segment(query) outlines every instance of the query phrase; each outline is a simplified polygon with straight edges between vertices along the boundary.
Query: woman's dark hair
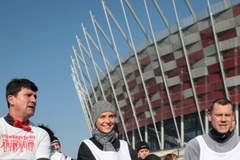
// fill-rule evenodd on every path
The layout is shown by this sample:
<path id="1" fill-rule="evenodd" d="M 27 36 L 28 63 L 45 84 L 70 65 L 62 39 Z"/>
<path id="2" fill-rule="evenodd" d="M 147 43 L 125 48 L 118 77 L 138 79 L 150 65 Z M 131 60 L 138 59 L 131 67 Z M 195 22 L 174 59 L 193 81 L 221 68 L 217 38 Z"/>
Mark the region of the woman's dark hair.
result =
<path id="1" fill-rule="evenodd" d="M 46 130 L 49 135 L 50 139 L 51 142 L 53 140 L 55 136 L 54 137 L 54 132 L 47 126 L 43 124 L 41 124 L 37 126 L 45 130 L 45 132 Z"/>
<path id="2" fill-rule="evenodd" d="M 113 129 L 117 134 L 119 134 L 118 125 L 116 122 Z"/>
<path id="3" fill-rule="evenodd" d="M 164 159 L 165 160 L 174 160 L 172 159 L 176 157 L 177 159 L 177 155 L 172 153 L 170 153 L 166 155 Z"/>

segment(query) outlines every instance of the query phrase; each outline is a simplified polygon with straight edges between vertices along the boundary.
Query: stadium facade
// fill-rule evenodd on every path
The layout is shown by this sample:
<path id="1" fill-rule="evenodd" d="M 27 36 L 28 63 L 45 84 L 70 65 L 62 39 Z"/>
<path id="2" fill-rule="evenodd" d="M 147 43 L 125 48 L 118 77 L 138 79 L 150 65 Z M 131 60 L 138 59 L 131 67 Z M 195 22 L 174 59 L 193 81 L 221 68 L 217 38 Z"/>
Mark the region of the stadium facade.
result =
<path id="1" fill-rule="evenodd" d="M 121 138 L 125 139 L 134 146 L 137 141 L 144 140 L 149 142 L 152 151 L 159 151 L 160 156 L 166 150 L 180 154 L 187 142 L 199 134 L 208 133 L 210 127 L 207 118 L 207 110 L 213 100 L 222 97 L 228 97 L 235 105 L 236 121 L 239 125 L 240 78 L 240 0 L 224 0 L 213 3 L 206 1 L 206 8 L 199 12 L 195 12 L 190 1 L 182 1 L 187 7 L 190 14 L 187 18 L 180 19 L 181 8 L 172 0 L 172 10 L 175 20 L 174 26 L 170 24 L 157 1 L 138 1 L 144 5 L 146 20 L 149 30 L 144 24 L 143 18 L 138 17 L 138 9 L 128 1 L 120 1 L 126 30 L 122 27 L 123 21 L 117 20 L 105 1 L 101 1 L 106 20 L 105 27 L 101 27 L 95 16 L 90 12 L 94 33 L 90 34 L 82 24 L 84 41 L 77 37 L 78 50 L 73 47 L 73 54 L 71 67 L 73 80 L 90 132 L 94 126 L 91 121 L 90 108 L 97 100 L 106 100 L 115 105 L 118 112 L 118 125 Z M 157 17 L 149 12 L 149 8 L 154 9 L 159 16 L 165 29 L 155 31 L 156 25 L 152 23 Z M 141 33 L 145 38 L 140 45 L 135 45 L 138 38 L 132 35 Z M 120 43 L 125 43 L 129 51 L 126 57 L 120 47 L 116 45 Z M 104 50 L 108 44 L 113 53 L 109 55 L 109 49 Z M 116 39 L 117 32 L 123 39 Z M 131 21 L 135 21 L 137 25 L 131 26 Z M 239 134 L 239 128 L 237 124 L 235 131 Z M 133 20 L 129 20 L 130 14 Z"/>

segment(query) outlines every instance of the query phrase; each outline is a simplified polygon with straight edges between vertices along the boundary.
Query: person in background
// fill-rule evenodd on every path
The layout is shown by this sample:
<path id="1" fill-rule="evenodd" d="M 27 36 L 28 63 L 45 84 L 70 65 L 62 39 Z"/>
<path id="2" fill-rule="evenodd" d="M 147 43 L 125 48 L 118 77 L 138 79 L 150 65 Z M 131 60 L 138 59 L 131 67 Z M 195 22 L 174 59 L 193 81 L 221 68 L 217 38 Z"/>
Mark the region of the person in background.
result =
<path id="1" fill-rule="evenodd" d="M 56 136 L 53 136 L 51 140 L 51 146 L 56 150 L 59 152 L 63 152 L 61 150 L 61 144 L 59 140 Z"/>
<path id="2" fill-rule="evenodd" d="M 51 154 L 50 159 L 53 160 L 72 160 L 72 158 L 63 154 L 61 151 L 61 146 L 59 145 L 60 146 L 56 145 L 57 142 L 56 141 L 57 139 L 59 143 L 60 144 L 59 140 L 55 136 L 54 132 L 47 126 L 43 124 L 42 124 L 38 125 L 38 126 L 46 131 L 47 131 L 48 135 L 49 133 L 51 144 Z"/>
<path id="3" fill-rule="evenodd" d="M 133 160 L 137 159 L 137 155 L 133 148 L 129 145 L 126 141 L 118 139 L 115 131 L 114 128 L 116 121 L 116 116 L 117 114 L 115 109 L 113 105 L 110 103 L 106 101 L 98 101 L 92 106 L 91 110 L 91 114 L 92 122 L 94 122 L 95 126 L 95 127 L 92 132 L 92 136 L 90 139 L 86 139 L 81 142 L 78 152 L 77 160 L 115 160 L 117 159 L 120 160 Z"/>
<path id="4" fill-rule="evenodd" d="M 51 141 L 51 146 L 56 150 L 61 153 L 62 153 L 61 146 L 61 144 L 59 140 L 56 136 L 54 136 Z M 66 160 L 72 160 L 74 159 L 69 156 L 67 156 L 65 155 Z"/>
<path id="5" fill-rule="evenodd" d="M 136 149 L 139 160 L 144 160 L 150 153 L 149 147 L 148 143 L 144 141 L 141 141 L 136 144 Z"/>
<path id="6" fill-rule="evenodd" d="M 240 137 L 236 135 L 234 131 L 235 121 L 234 111 L 234 107 L 231 101 L 226 98 L 221 98 L 214 101 L 213 102 L 209 109 L 208 117 L 208 121 L 211 123 L 212 129 L 208 134 L 201 135 L 189 141 L 186 146 L 184 156 L 184 160 L 240 160 Z"/>
<path id="7" fill-rule="evenodd" d="M 172 153 L 170 153 L 166 155 L 164 159 L 165 160 L 177 160 L 177 155 Z"/>
<path id="8" fill-rule="evenodd" d="M 36 109 L 37 99 L 37 95 L 38 87 L 31 81 L 27 79 L 23 78 L 24 79 L 13 79 L 7 84 L 6 89 L 6 97 L 8 108 L 8 114 L 4 117 L 0 117 L 0 159 L 27 159 L 44 160 L 48 160 L 50 156 L 50 139 L 48 133 L 44 130 L 40 128 L 33 123 L 29 120 L 34 114 Z"/>
<path id="9" fill-rule="evenodd" d="M 234 131 L 234 130 L 236 126 L 235 114 L 234 116 L 234 119 L 233 119 L 230 131 Z"/>
<path id="10" fill-rule="evenodd" d="M 150 154 L 150 148 L 148 143 L 144 141 L 141 141 L 136 144 L 136 149 L 138 157 L 138 160 L 161 160 L 161 158 L 154 154 Z"/>

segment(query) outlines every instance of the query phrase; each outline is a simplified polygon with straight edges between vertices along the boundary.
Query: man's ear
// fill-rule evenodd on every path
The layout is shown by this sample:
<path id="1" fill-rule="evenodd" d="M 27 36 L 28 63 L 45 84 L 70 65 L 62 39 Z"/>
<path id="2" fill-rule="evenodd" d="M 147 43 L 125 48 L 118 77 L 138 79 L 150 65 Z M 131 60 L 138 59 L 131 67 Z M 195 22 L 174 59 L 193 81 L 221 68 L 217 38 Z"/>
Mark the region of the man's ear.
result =
<path id="1" fill-rule="evenodd" d="M 9 95 L 7 98 L 8 102 L 10 105 L 13 104 L 14 100 L 14 96 L 13 95 Z"/>
<path id="2" fill-rule="evenodd" d="M 211 121 L 211 114 L 212 113 L 208 112 L 208 121 Z"/>

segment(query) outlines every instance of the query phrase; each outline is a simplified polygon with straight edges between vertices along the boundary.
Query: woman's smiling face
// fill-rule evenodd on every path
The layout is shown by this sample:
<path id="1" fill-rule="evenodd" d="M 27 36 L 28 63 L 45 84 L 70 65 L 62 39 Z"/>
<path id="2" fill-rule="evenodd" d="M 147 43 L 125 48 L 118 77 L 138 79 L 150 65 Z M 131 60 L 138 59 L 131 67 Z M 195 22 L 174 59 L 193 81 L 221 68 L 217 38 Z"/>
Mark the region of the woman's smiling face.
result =
<path id="1" fill-rule="evenodd" d="M 99 130 L 100 131 L 103 133 L 110 133 L 114 127 L 116 118 L 114 113 L 112 112 L 104 112 L 97 118 L 96 122 L 96 126 Z"/>

